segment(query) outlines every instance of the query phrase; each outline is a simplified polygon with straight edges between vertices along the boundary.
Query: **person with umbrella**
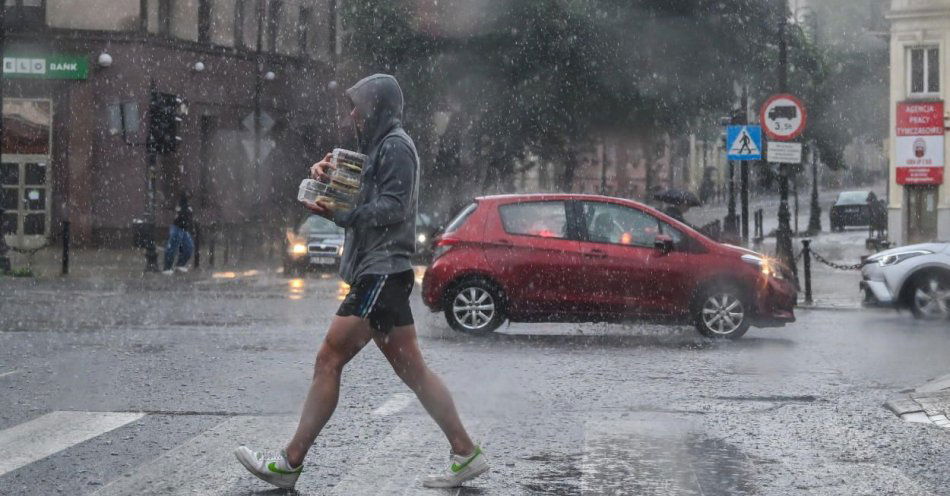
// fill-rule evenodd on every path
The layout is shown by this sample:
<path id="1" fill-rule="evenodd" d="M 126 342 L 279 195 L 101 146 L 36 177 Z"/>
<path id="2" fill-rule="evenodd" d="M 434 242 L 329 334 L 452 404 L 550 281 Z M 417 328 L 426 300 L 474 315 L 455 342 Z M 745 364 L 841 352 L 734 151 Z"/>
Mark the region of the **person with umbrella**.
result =
<path id="1" fill-rule="evenodd" d="M 663 192 L 655 195 L 654 199 L 668 205 L 660 210 L 673 218 L 683 223 L 692 227 L 690 223 L 686 221 L 684 216 L 690 208 L 703 205 L 693 192 L 674 188 L 670 188 Z"/>

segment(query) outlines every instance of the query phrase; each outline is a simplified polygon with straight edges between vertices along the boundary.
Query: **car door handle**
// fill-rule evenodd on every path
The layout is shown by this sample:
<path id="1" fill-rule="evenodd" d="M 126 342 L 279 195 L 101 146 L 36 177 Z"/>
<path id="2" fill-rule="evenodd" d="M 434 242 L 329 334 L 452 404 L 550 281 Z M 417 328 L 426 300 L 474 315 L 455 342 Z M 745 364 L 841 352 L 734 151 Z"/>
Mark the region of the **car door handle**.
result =
<path id="1" fill-rule="evenodd" d="M 506 239 L 498 239 L 494 241 L 498 244 L 500 244 L 506 246 L 511 246 L 512 244 L 512 242 Z"/>
<path id="2" fill-rule="evenodd" d="M 584 257 L 597 258 L 606 258 L 607 256 L 606 252 L 598 249 L 593 249 L 583 253 Z"/>

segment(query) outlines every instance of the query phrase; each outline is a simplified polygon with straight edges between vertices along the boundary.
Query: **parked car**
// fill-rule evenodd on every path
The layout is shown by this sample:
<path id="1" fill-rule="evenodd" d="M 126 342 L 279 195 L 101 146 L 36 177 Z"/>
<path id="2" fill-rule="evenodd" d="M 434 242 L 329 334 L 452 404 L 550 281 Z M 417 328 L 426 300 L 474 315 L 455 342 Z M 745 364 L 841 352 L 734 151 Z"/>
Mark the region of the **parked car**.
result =
<path id="1" fill-rule="evenodd" d="M 422 282 L 423 301 L 433 311 L 443 311 L 450 326 L 459 331 L 478 334 L 492 332 L 506 320 L 514 322 L 562 321 L 613 321 L 641 318 L 693 323 L 702 335 L 719 338 L 739 338 L 751 327 L 779 327 L 795 320 L 793 311 L 797 294 L 788 268 L 761 254 L 714 241 L 653 208 L 633 201 L 599 195 L 513 195 L 480 197 L 455 217 L 436 241 L 434 259 Z"/>
<path id="2" fill-rule="evenodd" d="M 950 319 L 950 243 L 928 243 L 900 247 L 880 252 L 866 259 L 862 268 L 862 280 L 860 285 L 865 294 L 865 304 L 872 306 L 890 306 L 910 309 L 915 317 L 930 320 Z"/>
<path id="3" fill-rule="evenodd" d="M 872 219 L 872 212 L 877 205 L 877 197 L 872 191 L 848 191 L 839 193 L 838 197 L 829 212 L 831 231 L 842 231 L 849 226 L 870 226 Z"/>
<path id="4" fill-rule="evenodd" d="M 344 239 L 344 230 L 331 221 L 316 215 L 310 215 L 304 219 L 296 229 L 288 230 L 286 234 L 286 246 L 284 252 L 283 268 L 286 275 L 295 275 L 312 268 L 328 270 L 338 268 L 342 256 Z"/>

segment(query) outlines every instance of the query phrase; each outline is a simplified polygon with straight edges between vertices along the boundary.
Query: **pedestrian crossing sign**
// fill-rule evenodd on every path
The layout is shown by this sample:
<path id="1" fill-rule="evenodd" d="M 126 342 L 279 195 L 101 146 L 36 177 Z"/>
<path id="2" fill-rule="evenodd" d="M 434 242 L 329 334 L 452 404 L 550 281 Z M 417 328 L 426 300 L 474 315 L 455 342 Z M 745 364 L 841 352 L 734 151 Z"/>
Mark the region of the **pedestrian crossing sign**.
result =
<path id="1" fill-rule="evenodd" d="M 761 127 L 757 125 L 736 125 L 727 127 L 727 160 L 758 160 L 762 159 L 762 136 Z"/>

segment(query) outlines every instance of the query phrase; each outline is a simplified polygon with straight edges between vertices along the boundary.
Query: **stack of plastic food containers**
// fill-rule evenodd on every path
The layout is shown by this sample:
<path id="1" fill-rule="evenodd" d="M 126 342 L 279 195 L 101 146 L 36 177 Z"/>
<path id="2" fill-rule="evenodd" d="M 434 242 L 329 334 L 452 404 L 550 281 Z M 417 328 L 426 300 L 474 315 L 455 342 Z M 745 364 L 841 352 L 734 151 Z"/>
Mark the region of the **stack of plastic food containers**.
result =
<path id="1" fill-rule="evenodd" d="M 333 166 L 328 179 L 305 179 L 301 182 L 298 194 L 298 201 L 312 203 L 318 201 L 325 203 L 334 211 L 351 209 L 355 206 L 360 187 L 362 168 L 367 156 L 351 151 L 337 148 L 333 150 L 330 162 Z"/>

